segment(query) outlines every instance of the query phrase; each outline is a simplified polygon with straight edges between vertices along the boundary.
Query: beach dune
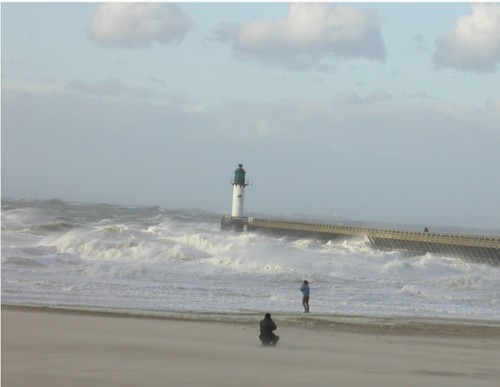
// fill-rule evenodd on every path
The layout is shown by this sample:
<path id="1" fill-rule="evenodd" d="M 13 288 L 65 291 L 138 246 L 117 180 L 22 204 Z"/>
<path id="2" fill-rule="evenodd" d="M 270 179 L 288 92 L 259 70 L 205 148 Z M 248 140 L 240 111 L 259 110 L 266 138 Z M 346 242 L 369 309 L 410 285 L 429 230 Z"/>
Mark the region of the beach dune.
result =
<path id="1" fill-rule="evenodd" d="M 486 327 L 476 326 L 472 329 L 468 324 L 429 324 L 428 330 L 424 323 L 409 325 L 404 329 L 389 329 L 378 324 L 366 324 L 349 328 L 349 324 L 327 323 L 315 323 L 320 317 L 310 316 L 293 319 L 273 314 L 281 339 L 277 347 L 262 347 L 258 338 L 258 323 L 261 315 L 247 316 L 242 320 L 223 318 L 159 318 L 93 313 L 72 313 L 39 309 L 2 306 L 2 386 L 52 386 L 253 386 L 465 386 L 497 386 L 500 379 L 500 324 L 490 324 Z"/>

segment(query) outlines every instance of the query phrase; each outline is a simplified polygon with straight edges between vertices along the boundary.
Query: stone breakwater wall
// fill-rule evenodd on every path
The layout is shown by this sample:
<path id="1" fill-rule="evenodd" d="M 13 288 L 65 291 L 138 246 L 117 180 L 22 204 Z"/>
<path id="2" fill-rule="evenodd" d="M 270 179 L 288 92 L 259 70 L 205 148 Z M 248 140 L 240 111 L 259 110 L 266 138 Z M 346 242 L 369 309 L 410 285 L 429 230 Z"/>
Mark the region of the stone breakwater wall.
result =
<path id="1" fill-rule="evenodd" d="M 303 238 L 313 238 L 326 241 L 338 239 L 357 238 L 367 238 L 373 247 L 388 250 L 401 250 L 419 254 L 433 253 L 462 258 L 476 262 L 485 263 L 496 266 L 500 265 L 500 237 L 453 234 L 449 234 L 366 228 L 334 225 L 300 222 L 249 217 L 241 218 L 234 218 L 230 216 L 224 216 L 221 222 L 221 230 L 257 232 L 270 235 Z"/>

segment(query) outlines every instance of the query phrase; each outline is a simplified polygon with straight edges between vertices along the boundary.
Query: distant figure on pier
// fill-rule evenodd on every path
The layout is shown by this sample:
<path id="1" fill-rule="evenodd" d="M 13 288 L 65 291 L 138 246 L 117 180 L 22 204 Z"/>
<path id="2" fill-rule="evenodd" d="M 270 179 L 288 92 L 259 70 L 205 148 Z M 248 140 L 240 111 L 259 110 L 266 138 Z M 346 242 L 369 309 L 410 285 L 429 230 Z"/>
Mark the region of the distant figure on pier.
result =
<path id="1" fill-rule="evenodd" d="M 310 291 L 309 284 L 307 280 L 304 280 L 302 285 L 300 289 L 303 295 L 302 302 L 302 304 L 304 308 L 304 313 L 309 313 L 309 297 Z"/>
<path id="2" fill-rule="evenodd" d="M 264 319 L 260 321 L 260 333 L 259 337 L 263 345 L 269 346 L 275 346 L 279 340 L 279 336 L 276 335 L 272 332 L 278 328 L 272 319 L 270 313 L 266 313 Z"/>

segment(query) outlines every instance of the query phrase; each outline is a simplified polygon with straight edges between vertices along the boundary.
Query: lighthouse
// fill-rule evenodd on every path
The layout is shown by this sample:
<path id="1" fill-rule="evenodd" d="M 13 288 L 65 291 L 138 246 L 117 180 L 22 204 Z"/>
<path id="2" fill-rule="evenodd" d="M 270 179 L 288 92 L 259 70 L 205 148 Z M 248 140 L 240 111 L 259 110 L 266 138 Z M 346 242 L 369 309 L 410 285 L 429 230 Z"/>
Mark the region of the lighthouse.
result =
<path id="1" fill-rule="evenodd" d="M 239 218 L 243 217 L 244 197 L 244 191 L 247 184 L 245 177 L 245 171 L 243 168 L 243 164 L 239 164 L 237 169 L 235 171 L 234 180 L 230 181 L 233 186 L 233 190 L 232 209 L 231 216 L 234 218 Z"/>

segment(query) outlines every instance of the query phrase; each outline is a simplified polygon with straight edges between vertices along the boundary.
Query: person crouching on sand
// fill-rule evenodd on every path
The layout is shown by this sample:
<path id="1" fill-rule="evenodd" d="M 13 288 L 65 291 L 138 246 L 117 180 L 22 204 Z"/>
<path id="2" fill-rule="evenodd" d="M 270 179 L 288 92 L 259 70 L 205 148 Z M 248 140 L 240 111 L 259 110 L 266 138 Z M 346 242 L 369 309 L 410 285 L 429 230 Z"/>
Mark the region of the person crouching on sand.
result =
<path id="1" fill-rule="evenodd" d="M 263 345 L 270 345 L 275 346 L 279 340 L 279 336 L 276 335 L 272 332 L 278 328 L 272 319 L 270 313 L 266 313 L 264 319 L 260 321 L 260 335 L 259 337 Z"/>
<path id="2" fill-rule="evenodd" d="M 307 313 L 309 312 L 309 298 L 310 290 L 307 279 L 306 281 L 305 279 L 303 282 L 303 284 L 300 289 L 303 295 L 302 304 L 304 308 L 304 312 Z"/>

